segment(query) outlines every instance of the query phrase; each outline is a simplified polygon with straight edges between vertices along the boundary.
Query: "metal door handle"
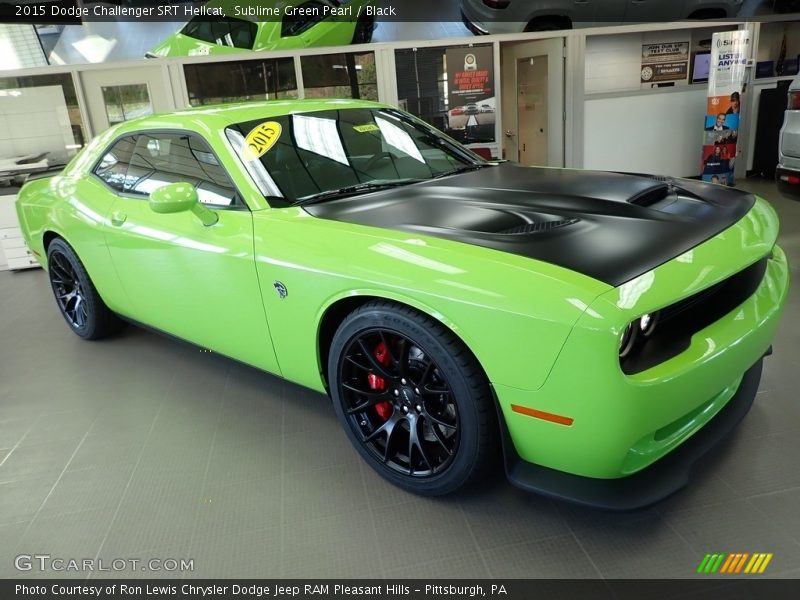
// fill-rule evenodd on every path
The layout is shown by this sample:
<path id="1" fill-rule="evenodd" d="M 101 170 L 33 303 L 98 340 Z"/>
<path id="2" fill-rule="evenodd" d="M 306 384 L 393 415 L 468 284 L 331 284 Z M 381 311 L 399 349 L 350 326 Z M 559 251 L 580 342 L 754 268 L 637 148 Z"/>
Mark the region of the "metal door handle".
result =
<path id="1" fill-rule="evenodd" d="M 507 130 L 504 132 L 506 137 L 511 138 L 515 136 L 515 135 L 511 130 Z"/>
<path id="2" fill-rule="evenodd" d="M 118 227 L 122 226 L 125 222 L 127 218 L 127 214 L 120 212 L 114 212 L 111 217 L 111 225 Z"/>

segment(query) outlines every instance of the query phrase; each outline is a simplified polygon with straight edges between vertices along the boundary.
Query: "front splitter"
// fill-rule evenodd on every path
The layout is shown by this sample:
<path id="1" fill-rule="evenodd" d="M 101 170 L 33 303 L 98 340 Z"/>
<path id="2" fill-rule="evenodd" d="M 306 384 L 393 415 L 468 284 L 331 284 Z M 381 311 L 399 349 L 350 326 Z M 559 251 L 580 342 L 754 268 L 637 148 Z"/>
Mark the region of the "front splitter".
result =
<path id="1" fill-rule="evenodd" d="M 754 401 L 760 383 L 763 364 L 763 357 L 746 372 L 736 393 L 720 411 L 703 427 L 677 448 L 648 467 L 632 475 L 616 479 L 602 479 L 579 476 L 526 462 L 518 456 L 507 433 L 504 442 L 504 451 L 506 474 L 512 484 L 524 490 L 583 505 L 614 511 L 628 511 L 643 508 L 658 502 L 680 490 L 688 484 L 692 470 L 701 459 L 733 431 L 749 411 Z"/>

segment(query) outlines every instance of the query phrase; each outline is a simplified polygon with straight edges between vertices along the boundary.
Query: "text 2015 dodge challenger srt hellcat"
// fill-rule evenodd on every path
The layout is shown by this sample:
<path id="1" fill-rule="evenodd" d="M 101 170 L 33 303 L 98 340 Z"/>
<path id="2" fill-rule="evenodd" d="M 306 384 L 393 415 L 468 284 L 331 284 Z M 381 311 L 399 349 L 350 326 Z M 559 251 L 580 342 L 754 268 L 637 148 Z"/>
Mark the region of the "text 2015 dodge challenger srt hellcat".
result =
<path id="1" fill-rule="evenodd" d="M 189 110 L 121 123 L 95 139 L 57 176 L 27 182 L 16 204 L 26 240 L 48 272 L 59 309 L 76 335 L 93 340 L 114 332 L 123 316 L 327 394 L 356 451 L 382 476 L 406 490 L 429 495 L 449 493 L 504 462 L 510 481 L 527 489 L 606 508 L 627 509 L 650 504 L 684 486 L 694 462 L 738 423 L 752 404 L 788 290 L 788 266 L 777 241 L 779 222 L 769 203 L 745 192 L 695 181 L 640 175 L 522 167 L 485 161 L 416 118 L 389 106 L 350 100 L 257 102 Z"/>

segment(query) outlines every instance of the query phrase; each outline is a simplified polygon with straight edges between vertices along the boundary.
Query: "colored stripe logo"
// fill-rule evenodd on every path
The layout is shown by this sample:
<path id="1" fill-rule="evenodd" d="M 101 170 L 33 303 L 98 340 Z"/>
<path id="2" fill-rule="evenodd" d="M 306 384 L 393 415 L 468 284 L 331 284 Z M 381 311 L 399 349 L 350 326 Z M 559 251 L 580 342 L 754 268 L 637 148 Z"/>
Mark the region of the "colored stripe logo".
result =
<path id="1" fill-rule="evenodd" d="M 697 573 L 702 574 L 763 574 L 773 557 L 773 553 L 717 553 L 715 554 L 706 554 L 697 569 Z"/>

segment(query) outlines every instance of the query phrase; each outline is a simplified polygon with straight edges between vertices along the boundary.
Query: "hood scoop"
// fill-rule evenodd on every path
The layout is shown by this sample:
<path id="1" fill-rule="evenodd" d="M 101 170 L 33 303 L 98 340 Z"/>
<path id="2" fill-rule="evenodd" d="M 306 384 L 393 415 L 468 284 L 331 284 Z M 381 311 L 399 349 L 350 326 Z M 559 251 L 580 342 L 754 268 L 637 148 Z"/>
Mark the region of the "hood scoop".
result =
<path id="1" fill-rule="evenodd" d="M 674 189 L 668 183 L 661 183 L 663 184 L 651 187 L 631 197 L 628 201 L 631 204 L 642 207 L 650 207 L 665 199 Z"/>

